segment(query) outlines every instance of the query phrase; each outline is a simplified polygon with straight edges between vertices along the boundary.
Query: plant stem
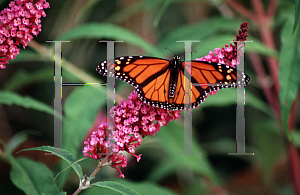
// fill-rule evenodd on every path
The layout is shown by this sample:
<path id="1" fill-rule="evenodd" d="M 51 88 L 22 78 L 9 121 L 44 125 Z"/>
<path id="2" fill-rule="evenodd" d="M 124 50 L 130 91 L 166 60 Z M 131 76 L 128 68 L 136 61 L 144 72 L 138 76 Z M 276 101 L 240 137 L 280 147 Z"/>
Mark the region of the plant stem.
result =
<path id="1" fill-rule="evenodd" d="M 84 187 L 86 187 L 87 182 L 90 181 L 89 178 L 93 178 L 104 165 L 105 163 L 108 159 L 110 155 L 108 153 L 106 156 L 101 162 L 95 169 L 89 177 L 83 182 L 73 194 L 74 195 L 80 194 L 79 193 Z"/>
<path id="2" fill-rule="evenodd" d="M 225 2 L 235 10 L 245 17 L 249 19 L 249 20 L 253 20 L 256 16 L 248 9 L 239 3 L 234 0 L 228 0 Z"/>
<path id="3" fill-rule="evenodd" d="M 274 16 L 276 12 L 279 1 L 280 0 L 271 0 L 268 6 L 267 11 L 267 15 L 274 17 Z"/>
<path id="4" fill-rule="evenodd" d="M 266 98 L 276 115 L 280 122 L 280 127 L 282 135 L 288 155 L 292 176 L 293 183 L 296 194 L 300 194 L 300 170 L 299 161 L 300 159 L 298 151 L 294 144 L 288 140 L 286 136 L 283 132 L 282 125 L 280 109 L 279 104 L 279 76 L 278 78 L 279 66 L 278 61 L 276 58 L 269 56 L 267 58 L 267 64 L 274 83 L 274 92 L 271 88 L 261 62 L 257 54 L 250 54 L 249 56 L 259 80 L 265 94 Z M 268 47 L 272 49 L 276 49 L 272 28 L 272 22 L 274 18 L 277 8 L 279 0 L 271 0 L 266 11 L 261 0 L 252 0 L 253 8 L 254 6 L 255 13 L 253 13 L 248 9 L 237 2 L 233 0 L 226 0 L 227 4 L 231 6 L 235 10 L 245 17 L 257 24 L 258 28 L 261 38 L 262 42 Z M 295 111 L 292 109 L 296 107 L 293 104 L 289 119 L 289 133 L 295 129 Z"/>
<path id="5" fill-rule="evenodd" d="M 292 142 L 289 142 L 288 147 L 288 152 L 290 165 L 290 169 L 292 174 L 292 179 L 294 186 L 295 194 L 299 195 L 300 193 L 300 175 L 299 160 L 300 160 L 297 148 L 295 146 Z"/>
<path id="6" fill-rule="evenodd" d="M 271 84 L 263 67 L 262 61 L 257 53 L 251 53 L 248 53 L 249 58 L 256 74 L 258 76 L 258 80 L 262 88 L 262 90 L 268 102 L 276 116 L 278 121 L 280 121 L 280 110 L 278 102 L 278 100 L 275 100 L 274 97 L 278 98 L 277 97 L 274 93 L 271 88 Z"/>

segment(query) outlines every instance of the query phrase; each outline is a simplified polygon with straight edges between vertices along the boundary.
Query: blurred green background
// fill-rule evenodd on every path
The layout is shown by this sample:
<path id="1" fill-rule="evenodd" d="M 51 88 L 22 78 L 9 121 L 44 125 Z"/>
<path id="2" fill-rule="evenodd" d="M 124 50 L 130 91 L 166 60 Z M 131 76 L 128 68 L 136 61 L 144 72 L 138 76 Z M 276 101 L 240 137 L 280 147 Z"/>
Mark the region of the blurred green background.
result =
<path id="1" fill-rule="evenodd" d="M 254 41 L 245 45 L 245 71 L 251 79 L 251 83 L 246 87 L 246 103 L 245 108 L 246 134 L 245 153 L 255 153 L 255 156 L 229 156 L 228 153 L 235 153 L 236 121 L 236 89 L 221 90 L 214 96 L 209 96 L 206 101 L 193 111 L 193 153 L 201 152 L 203 155 L 182 156 L 174 154 L 183 152 L 183 115 L 179 120 L 171 122 L 154 137 L 146 137 L 135 153 L 143 154 L 140 163 L 128 156 L 128 166 L 121 171 L 125 174 L 125 179 L 118 179 L 118 171 L 106 166 L 97 174 L 95 181 L 118 181 L 133 188 L 141 194 L 294 194 L 296 189 L 290 165 L 291 160 L 288 154 L 290 143 L 299 147 L 300 139 L 296 130 L 290 135 L 278 116 L 288 118 L 290 110 L 286 111 L 284 116 L 280 115 L 266 97 L 266 88 L 275 93 L 276 82 L 270 74 L 269 58 L 279 62 L 280 68 L 275 70 L 288 79 L 295 72 L 299 72 L 299 54 L 290 58 L 290 53 L 299 53 L 299 44 L 295 51 L 284 45 L 286 41 L 292 39 L 294 44 L 298 43 L 299 33 L 299 26 L 292 37 L 292 32 L 295 20 L 295 2 L 291 0 L 285 1 L 260 0 L 246 1 L 236 1 L 240 5 L 254 13 L 258 10 L 255 3 L 262 3 L 265 10 L 272 4 L 270 16 L 264 26 L 273 35 L 271 38 L 276 48 L 268 48 L 262 34 L 262 22 L 257 18 L 247 18 L 247 14 L 239 13 L 234 1 L 158 0 L 86 0 L 71 0 L 59 1 L 49 0 L 50 8 L 45 10 L 47 16 L 42 19 L 42 31 L 29 45 L 25 50 L 21 49 L 19 56 L 8 64 L 6 69 L 0 71 L 1 100 L 0 111 L 0 138 L 7 143 L 13 136 L 26 131 L 21 137 L 26 137 L 13 152 L 26 148 L 44 145 L 53 145 L 53 112 L 54 90 L 53 76 L 54 70 L 54 45 L 45 41 L 54 40 L 70 40 L 70 43 L 62 43 L 62 73 L 63 83 L 105 83 L 106 79 L 95 71 L 96 66 L 106 59 L 106 43 L 99 43 L 100 40 L 123 40 L 123 43 L 115 43 L 115 56 L 146 55 L 171 59 L 173 55 L 166 47 L 177 54 L 185 52 L 183 43 L 175 43 L 179 40 L 202 40 L 192 45 L 192 59 L 203 57 L 216 48 L 221 48 L 235 38 L 241 23 L 245 21 L 249 22 L 248 40 Z M 81 86 L 64 86 L 62 90 L 63 118 L 63 148 L 69 151 L 77 158 L 82 158 L 82 143 L 88 132 L 95 129 L 100 122 L 105 121 L 106 97 L 105 87 Z M 292 129 L 299 129 L 299 79 L 292 85 L 279 81 L 290 98 L 286 103 L 292 107 Z M 24 152 L 13 156 L 25 156 L 35 161 L 44 163 L 55 175 L 67 165 L 54 156 L 46 155 L 42 152 Z M 10 179 L 11 164 L 2 156 L 0 173 L 1 181 L 0 186 L 2 194 L 24 194 Z M 78 180 L 74 178 L 75 174 L 70 170 L 60 175 L 55 182 L 59 189 L 72 193 L 77 189 Z M 133 87 L 124 82 L 116 80 L 116 103 L 125 98 L 133 91 Z M 85 174 L 89 175 L 97 165 L 94 160 L 89 159 L 80 163 Z M 114 191 L 101 188 L 86 189 L 81 194 L 118 194 Z M 257 74 L 257 60 L 261 64 L 260 68 L 266 73 L 265 78 Z M 2 9 L 8 6 L 9 1 L 2 0 L 0 5 Z M 279 105 L 279 94 L 272 97 Z M 285 111 L 281 106 L 281 114 Z M 296 160 L 296 168 L 300 162 Z"/>

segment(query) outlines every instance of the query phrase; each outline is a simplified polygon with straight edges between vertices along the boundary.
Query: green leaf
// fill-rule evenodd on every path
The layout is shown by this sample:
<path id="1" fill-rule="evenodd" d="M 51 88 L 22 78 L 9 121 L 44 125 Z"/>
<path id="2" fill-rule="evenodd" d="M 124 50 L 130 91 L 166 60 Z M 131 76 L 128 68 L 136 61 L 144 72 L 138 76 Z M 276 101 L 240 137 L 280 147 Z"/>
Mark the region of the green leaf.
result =
<path id="1" fill-rule="evenodd" d="M 202 148 L 211 156 L 226 156 L 229 154 L 227 153 L 236 152 L 236 139 L 232 138 L 224 137 L 225 138 L 221 138 L 214 141 L 207 142 L 202 144 Z M 244 158 L 244 156 L 242 155 L 232 155 L 229 157 L 234 158 L 245 162 L 251 164 L 254 162 L 259 160 L 260 159 L 258 155 L 257 154 L 257 150 L 249 145 L 245 143 L 244 146 L 245 152 L 252 151 L 249 153 L 252 153 L 250 158 Z M 246 132 L 247 137 L 249 135 L 247 131 Z"/>
<path id="2" fill-rule="evenodd" d="M 300 148 L 300 132 L 295 130 L 293 131 L 292 131 L 290 135 L 291 137 L 291 139 L 295 145 L 299 148 Z"/>
<path id="3" fill-rule="evenodd" d="M 161 52 L 160 52 L 154 47 L 149 43 L 143 39 L 138 35 L 126 29 L 119 26 L 107 23 L 88 23 L 73 29 L 64 34 L 60 37 L 59 36 L 58 40 L 70 40 L 91 38 L 98 39 L 104 39 L 123 40 L 125 44 L 126 43 L 134 45 L 143 49 L 148 53 L 153 56 L 162 57 Z"/>
<path id="4" fill-rule="evenodd" d="M 54 115 L 54 109 L 48 105 L 44 103 L 34 99 L 28 96 L 22 97 L 24 96 L 21 96 L 16 93 L 5 91 L 0 91 L 0 104 L 11 105 L 16 105 L 21 106 L 28 109 L 32 109 L 47 113 L 47 114 Z M 56 116 L 61 119 L 61 115 L 56 112 L 55 115 Z"/>
<path id="5" fill-rule="evenodd" d="M 299 39 L 300 35 L 300 28 L 297 28 L 293 36 L 292 36 L 292 27 L 291 29 L 293 19 L 289 17 L 286 21 L 281 33 L 281 40 L 282 46 L 279 55 L 279 82 L 280 86 L 279 95 L 281 115 L 282 125 L 286 135 L 288 131 L 288 119 L 292 104 L 296 97 L 299 90 L 300 80 L 300 65 L 299 67 L 300 61 L 300 43 Z"/>
<path id="6" fill-rule="evenodd" d="M 194 138 L 192 141 L 193 149 L 193 153 L 201 153 L 201 155 L 176 155 L 176 153 L 184 153 L 184 128 L 182 124 L 176 121 L 172 121 L 162 130 L 156 135 L 159 140 L 162 147 L 166 152 L 169 156 L 171 162 L 177 165 L 177 168 L 183 168 L 190 169 L 194 172 L 201 175 L 214 180 L 217 178 L 210 164 L 204 151 Z"/>
<path id="7" fill-rule="evenodd" d="M 25 194 L 36 195 L 40 195 L 41 193 L 48 194 L 56 194 L 59 192 L 55 182 L 52 182 L 53 176 L 54 178 L 53 174 L 44 164 L 35 162 L 29 159 L 25 158 L 15 158 L 11 157 L 10 159 L 12 167 L 10 174 L 10 178 L 14 185 L 18 187 L 19 189 L 23 190 Z"/>
<path id="8" fill-rule="evenodd" d="M 119 183 L 111 181 L 105 181 L 103 182 L 97 182 L 92 184 L 91 186 L 103 187 L 108 188 L 112 190 L 120 193 L 124 195 L 138 195 L 140 194 L 131 188 Z"/>
<path id="9" fill-rule="evenodd" d="M 63 122 L 63 148 L 67 150 L 73 154 L 77 158 L 83 155 L 81 147 L 88 131 L 94 123 L 96 116 L 99 113 L 100 107 L 105 105 L 107 96 L 106 95 L 106 88 L 102 86 L 98 87 L 90 86 L 79 86 L 72 91 L 69 95 L 65 101 L 63 108 L 65 113 L 65 119 Z M 67 177 L 70 172 L 67 170 L 58 177 L 60 187 L 62 187 L 67 178 Z M 64 169 L 66 165 L 62 164 L 59 169 Z"/>
<path id="10" fill-rule="evenodd" d="M 170 163 L 170 159 L 166 159 L 158 162 L 158 163 L 150 173 L 147 180 L 149 181 L 158 182 L 163 179 L 166 178 L 167 178 L 168 175 L 172 175 L 171 174 L 176 172 L 177 168 L 176 164 Z"/>
<path id="11" fill-rule="evenodd" d="M 62 191 L 63 192 L 61 192 L 58 194 L 56 195 L 67 195 L 67 193 Z"/>
<path id="12" fill-rule="evenodd" d="M 156 15 L 156 16 L 153 22 L 153 26 L 156 28 L 157 28 L 162 16 L 165 12 L 169 6 L 172 2 L 172 0 L 166 0 L 162 6 L 160 8 L 157 14 Z"/>
<path id="13" fill-rule="evenodd" d="M 250 51 L 253 52 L 267 56 L 269 56 L 277 58 L 278 56 L 278 51 L 269 48 L 264 45 L 260 40 L 254 38 L 250 38 L 252 39 L 250 40 L 254 42 L 246 42 L 245 51 L 245 53 Z"/>
<path id="14" fill-rule="evenodd" d="M 43 62 L 47 62 L 50 60 L 48 59 L 44 56 L 39 54 L 39 53 L 32 51 L 28 49 L 24 50 L 21 50 L 19 54 L 20 55 L 17 55 L 15 59 L 10 62 L 10 63 L 14 63 L 28 61 Z"/>
<path id="15" fill-rule="evenodd" d="M 39 151 L 50 152 L 55 155 L 59 157 L 67 162 L 73 165 L 71 165 L 74 170 L 78 176 L 79 178 L 79 180 L 81 180 L 83 175 L 81 167 L 78 163 L 75 163 L 74 164 L 75 160 L 76 161 L 74 157 L 71 153 L 66 150 L 60 148 L 56 148 L 51 146 L 40 146 L 42 147 L 37 147 L 33 148 L 25 149 L 18 151 L 18 153 L 24 151 L 38 150 Z"/>
<path id="16" fill-rule="evenodd" d="M 292 33 L 294 33 L 297 27 L 299 21 L 300 13 L 299 15 L 300 11 L 300 4 L 299 0 L 295 0 L 295 18 L 294 25 Z"/>
<path id="17" fill-rule="evenodd" d="M 47 68 L 38 70 L 33 72 L 29 72 L 24 70 L 20 70 L 18 71 L 6 82 L 4 87 L 3 88 L 4 90 L 11 91 L 16 91 L 22 87 L 26 85 L 27 85 L 43 81 L 50 81 L 54 82 L 53 80 L 54 72 L 53 74 L 54 69 L 53 67 L 51 68 Z"/>
<path id="18" fill-rule="evenodd" d="M 218 33 L 224 32 L 228 33 L 230 32 L 234 33 L 234 32 L 238 33 L 239 27 L 242 21 L 227 19 L 223 17 L 218 17 L 216 18 L 208 19 L 197 24 L 190 25 L 186 25 L 179 27 L 163 37 L 159 42 L 158 47 L 160 50 L 164 50 L 165 47 L 167 47 L 174 52 L 181 52 L 184 48 L 183 43 L 178 43 L 175 41 L 186 40 L 201 40 L 201 43 L 194 43 L 195 46 L 200 45 L 204 42 L 208 42 L 208 38 L 211 37 L 215 38 L 219 36 Z M 213 50 L 215 47 L 205 47 L 206 53 L 207 54 L 209 50 Z M 232 40 L 236 37 L 232 34 L 226 41 Z M 224 41 L 216 43 L 221 47 L 225 45 Z M 195 50 L 199 53 L 198 49 Z"/>
<path id="19" fill-rule="evenodd" d="M 223 89 L 219 90 L 216 94 L 212 96 L 208 95 L 204 103 L 201 104 L 199 108 L 214 107 L 225 106 L 232 105 L 236 105 L 236 90 L 235 88 L 231 88 L 229 89 Z M 259 99 L 250 92 L 246 90 L 245 97 L 245 105 L 246 105 L 250 106 L 266 114 L 271 118 L 275 117 L 274 116 L 273 112 L 271 110 L 270 106 L 261 100 Z"/>
<path id="20" fill-rule="evenodd" d="M 116 13 L 112 13 L 112 15 L 108 17 L 105 21 L 109 23 L 121 23 L 125 21 L 129 18 L 140 12 L 145 12 L 145 11 L 154 9 L 162 3 L 162 0 L 145 0 L 141 1 L 137 1 L 133 2 L 129 5 L 125 7 L 121 7 L 123 8 L 115 11 L 117 11 Z"/>
<path id="21" fill-rule="evenodd" d="M 132 182 L 128 180 L 124 179 L 114 179 L 114 182 L 118 182 L 118 183 L 131 188 L 132 189 L 134 189 L 138 194 L 145 195 L 174 195 L 178 193 L 172 192 L 172 191 L 168 189 L 158 185 L 152 182 Z M 95 188 L 90 188 L 82 192 L 83 195 L 93 195 L 97 194 L 114 195 L 116 194 L 116 192 L 111 190 Z"/>
<path id="22" fill-rule="evenodd" d="M 193 58 L 202 57 L 208 55 L 209 51 L 214 51 L 215 48 L 221 48 L 225 46 L 225 44 L 229 44 L 232 43 L 228 41 L 235 39 L 234 38 L 234 36 L 230 35 L 219 35 L 216 37 L 214 36 L 208 37 L 204 40 L 199 43 L 195 44 L 195 46 L 193 47 L 196 51 L 196 53 L 193 53 Z M 252 39 L 253 42 L 246 42 L 245 51 L 246 52 L 253 51 L 251 52 L 256 52 L 260 54 L 268 56 L 276 57 L 278 56 L 278 52 L 274 50 L 268 48 L 258 40 L 256 39 Z"/>
<path id="23" fill-rule="evenodd" d="M 3 90 L 10 91 L 16 91 L 23 87 L 27 85 L 34 84 L 40 82 L 45 82 L 52 83 L 54 82 L 53 78 L 54 74 L 54 68 L 52 67 L 47 67 L 34 71 L 27 71 L 23 69 L 22 69 L 18 71 L 12 76 L 9 79 L 5 84 L 3 88 Z M 64 71 L 64 66 L 63 69 L 63 78 L 65 82 L 66 80 L 71 83 L 77 83 L 83 80 L 76 79 L 73 74 L 67 71 Z"/>
<path id="24" fill-rule="evenodd" d="M 66 125 L 64 131 L 63 143 L 67 150 L 71 152 L 77 152 L 77 148 L 81 145 L 86 134 L 88 129 L 91 127 L 94 122 L 95 118 L 98 113 L 101 106 L 105 105 L 107 97 L 106 94 L 106 88 L 104 87 L 83 86 L 75 89 L 71 93 L 66 100 L 64 106 L 64 111 L 67 118 Z"/>
<path id="25" fill-rule="evenodd" d="M 285 150 L 283 141 L 281 136 L 279 132 L 280 132 L 278 125 L 273 119 L 264 118 L 261 120 L 256 121 L 252 125 L 250 131 L 249 130 L 250 138 L 248 135 L 249 140 L 256 140 L 252 143 L 256 144 L 253 146 L 259 151 L 254 155 L 259 158 L 261 163 L 262 169 L 263 177 L 266 182 L 271 182 L 274 178 L 272 170 L 278 160 L 278 158 L 284 154 Z"/>
<path id="26" fill-rule="evenodd" d="M 290 18 L 295 17 L 294 8 L 295 10 L 295 3 L 292 1 L 280 1 L 278 7 L 280 7 L 280 9 L 277 9 L 277 14 L 276 12 L 274 24 L 277 28 L 282 28 L 282 27 L 285 22 L 287 18 L 292 17 Z"/>
<path id="27" fill-rule="evenodd" d="M 166 188 L 160 186 L 154 183 L 150 182 L 131 182 L 127 180 L 121 179 L 114 180 L 122 184 L 132 188 L 136 190 L 139 194 L 146 195 L 160 194 L 167 195 L 174 195 L 178 193 L 173 192 L 170 190 Z"/>
<path id="28" fill-rule="evenodd" d="M 14 135 L 9 141 L 7 145 L 6 153 L 9 155 L 10 154 L 20 145 L 28 139 L 28 135 L 33 134 L 38 135 L 38 132 L 34 131 L 23 131 L 21 132 L 20 132 Z"/>
<path id="29" fill-rule="evenodd" d="M 167 47 L 176 53 L 182 51 L 184 48 L 184 44 L 175 42 L 178 40 L 201 40 L 201 43 L 194 43 L 193 47 L 196 52 L 197 53 L 193 53 L 193 58 L 202 57 L 208 54 L 209 51 L 212 51 L 216 48 L 221 48 L 230 43 L 229 41 L 235 39 L 235 36 L 232 34 L 228 34 L 228 32 L 234 32 L 238 33 L 238 28 L 240 24 L 238 22 L 222 18 L 214 18 L 194 25 L 189 25 L 180 27 L 170 33 L 160 41 L 158 47 L 162 49 L 162 48 Z M 258 40 L 251 37 L 252 42 L 246 43 L 246 51 L 254 51 L 260 54 L 274 57 L 278 57 L 278 52 L 267 47 Z M 218 34 L 224 30 L 227 34 Z M 214 26 L 213 25 L 215 23 L 219 23 L 219 25 Z M 208 27 L 212 25 L 212 27 Z"/>

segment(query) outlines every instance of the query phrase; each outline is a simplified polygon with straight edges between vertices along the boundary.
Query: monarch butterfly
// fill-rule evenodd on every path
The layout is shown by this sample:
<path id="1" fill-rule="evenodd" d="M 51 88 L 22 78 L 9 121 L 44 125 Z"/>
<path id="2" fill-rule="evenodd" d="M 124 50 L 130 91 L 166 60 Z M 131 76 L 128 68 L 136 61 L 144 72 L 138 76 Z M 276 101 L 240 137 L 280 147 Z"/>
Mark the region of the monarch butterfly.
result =
<path id="1" fill-rule="evenodd" d="M 137 93 L 141 100 L 149 105 L 159 107 L 170 110 L 183 110 L 197 107 L 200 104 L 204 101 L 208 93 L 212 92 L 224 87 L 227 88 L 246 85 L 250 82 L 250 78 L 242 72 L 234 68 L 217 63 L 204 61 L 191 61 L 190 63 L 182 62 L 179 56 L 175 55 L 172 60 L 168 60 L 154 57 L 140 56 L 129 56 L 116 58 L 113 64 L 105 61 L 101 63 L 96 67 L 96 71 L 105 76 L 107 76 L 107 67 L 111 70 L 115 69 L 115 75 L 110 75 L 129 83 L 136 88 Z M 191 93 L 185 93 L 185 82 L 191 83 Z M 184 75 L 185 68 L 190 71 L 191 80 L 189 80 Z M 243 84 L 241 84 L 239 80 L 242 80 Z M 190 67 L 192 64 L 192 70 Z"/>

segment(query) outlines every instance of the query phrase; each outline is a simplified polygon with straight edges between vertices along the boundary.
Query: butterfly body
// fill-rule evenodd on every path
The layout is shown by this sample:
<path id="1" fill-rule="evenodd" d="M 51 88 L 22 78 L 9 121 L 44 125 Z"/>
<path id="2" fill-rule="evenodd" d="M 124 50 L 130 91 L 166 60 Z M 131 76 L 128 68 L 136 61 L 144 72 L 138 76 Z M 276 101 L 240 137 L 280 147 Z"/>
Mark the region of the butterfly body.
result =
<path id="1" fill-rule="evenodd" d="M 175 95 L 176 85 L 177 87 L 178 74 L 181 70 L 182 68 L 182 64 L 179 56 L 175 55 L 172 60 L 169 61 L 169 65 L 168 67 L 170 71 L 170 75 L 169 90 L 168 96 L 169 98 L 169 103 L 172 103 L 172 101 Z M 164 91 L 165 93 L 168 91 Z"/>
<path id="2" fill-rule="evenodd" d="M 106 77 L 108 72 L 112 73 L 115 68 L 115 74 L 110 75 L 129 83 L 135 87 L 138 95 L 142 101 L 152 106 L 159 107 L 171 110 L 181 110 L 195 108 L 204 101 L 208 93 L 215 91 L 221 88 L 236 87 L 236 86 L 241 87 L 250 82 L 250 80 L 248 76 L 234 68 L 213 62 L 200 61 L 182 62 L 179 56 L 175 55 L 172 60 L 168 60 L 160 58 L 143 56 L 129 56 L 116 58 L 112 63 L 108 63 L 105 61 L 99 64 L 95 70 Z M 190 83 L 190 90 L 185 90 L 189 85 Z M 242 79 L 242 84 L 237 81 Z M 184 76 L 185 69 L 187 77 Z"/>

